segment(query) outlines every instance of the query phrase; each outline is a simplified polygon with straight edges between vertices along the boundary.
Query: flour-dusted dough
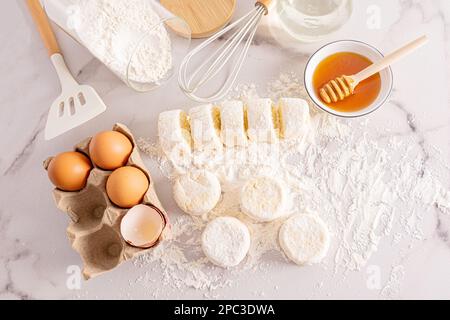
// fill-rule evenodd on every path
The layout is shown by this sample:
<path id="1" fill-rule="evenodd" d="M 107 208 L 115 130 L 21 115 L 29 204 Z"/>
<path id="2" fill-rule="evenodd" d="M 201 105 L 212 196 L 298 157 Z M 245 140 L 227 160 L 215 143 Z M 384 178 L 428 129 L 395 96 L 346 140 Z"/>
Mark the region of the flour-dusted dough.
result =
<path id="1" fill-rule="evenodd" d="M 307 134 L 310 127 L 310 120 L 309 105 L 305 100 L 297 98 L 281 98 L 279 102 L 280 134 L 282 138 L 287 139 L 295 139 Z"/>
<path id="2" fill-rule="evenodd" d="M 243 102 L 235 100 L 227 101 L 222 103 L 220 107 L 221 129 L 221 137 L 222 141 L 227 147 L 242 146 L 246 146 L 248 142 L 244 120 L 244 106 Z"/>
<path id="3" fill-rule="evenodd" d="M 297 214 L 288 220 L 280 227 L 279 238 L 280 245 L 287 257 L 297 264 L 302 265 L 309 265 L 319 263 L 326 255 L 329 247 L 330 237 L 328 229 L 324 222 L 318 217 L 307 214 Z"/>
<path id="4" fill-rule="evenodd" d="M 190 129 L 186 113 L 181 110 L 172 110 L 160 113 L 158 121 L 158 134 L 161 147 L 166 156 L 176 165 L 188 165 L 191 159 L 191 151 L 192 141 L 190 133 Z"/>
<path id="5" fill-rule="evenodd" d="M 248 130 L 247 132 L 249 140 L 256 142 L 262 142 L 273 143 L 278 141 L 278 137 L 276 125 L 278 125 L 277 113 L 274 107 L 271 99 L 256 99 L 249 101 L 247 107 L 247 112 Z"/>
<path id="6" fill-rule="evenodd" d="M 233 217 L 219 217 L 208 223 L 202 235 L 202 248 L 204 253 L 212 263 L 222 267 L 231 267 L 236 266 L 244 259 L 248 252 L 250 247 L 250 233 L 246 225 L 239 220 Z"/>
<path id="7" fill-rule="evenodd" d="M 220 136 L 220 109 L 210 104 L 195 107 L 189 110 L 189 114 L 191 130 L 191 133 L 195 150 L 200 151 L 218 151 L 222 150 L 223 146 Z"/>
<path id="8" fill-rule="evenodd" d="M 278 180 L 274 178 L 263 176 L 256 177 L 249 180 L 245 183 L 241 191 L 241 199 L 240 203 L 242 212 L 257 221 L 262 222 L 272 221 L 283 216 L 286 205 L 286 190 Z"/>
<path id="9" fill-rule="evenodd" d="M 198 171 L 193 171 L 179 177 L 175 182 L 173 188 L 173 192 L 174 198 L 179 207 L 186 213 L 197 216 L 205 214 L 211 211 L 216 206 L 220 199 L 221 195 L 221 186 L 217 177 L 209 171 L 203 170 L 196 170 Z"/>

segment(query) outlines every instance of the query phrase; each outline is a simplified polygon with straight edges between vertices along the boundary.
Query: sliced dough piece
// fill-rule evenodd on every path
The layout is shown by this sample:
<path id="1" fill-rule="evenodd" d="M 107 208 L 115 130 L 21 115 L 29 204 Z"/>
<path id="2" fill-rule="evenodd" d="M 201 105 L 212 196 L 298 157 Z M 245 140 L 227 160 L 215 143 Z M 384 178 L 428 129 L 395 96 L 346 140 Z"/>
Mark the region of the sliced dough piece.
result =
<path id="1" fill-rule="evenodd" d="M 232 267 L 236 266 L 244 259 L 248 252 L 250 247 L 250 233 L 246 225 L 239 220 L 233 217 L 219 217 L 208 223 L 202 235 L 202 248 L 204 253 L 212 263 L 222 267 Z"/>
<path id="2" fill-rule="evenodd" d="M 246 182 L 241 191 L 241 210 L 250 217 L 259 222 L 266 222 L 275 220 L 283 215 L 286 205 L 286 191 L 282 184 L 276 179 L 263 176 L 250 179 Z"/>
<path id="3" fill-rule="evenodd" d="M 223 144 L 229 147 L 240 146 L 244 146 L 248 144 L 248 139 L 246 133 L 244 117 L 244 104 L 240 101 L 227 101 L 222 104 L 220 108 L 221 130 L 221 137 Z"/>
<path id="4" fill-rule="evenodd" d="M 274 116 L 276 113 L 271 99 L 256 99 L 249 102 L 247 106 L 248 132 L 247 131 L 248 136 L 251 141 L 260 142 L 264 142 L 273 143 L 277 141 L 278 137 L 275 122 Z"/>
<path id="5" fill-rule="evenodd" d="M 210 172 L 205 170 L 198 170 L 196 171 L 192 171 L 179 177 L 175 182 L 173 188 L 173 192 L 174 198 L 180 209 L 189 214 L 197 216 L 205 214 L 211 211 L 216 206 L 220 199 L 221 195 L 221 187 L 218 178 Z"/>
<path id="6" fill-rule="evenodd" d="M 183 164 L 187 164 L 190 159 L 191 155 L 192 139 L 190 133 L 190 129 L 186 113 L 181 110 L 172 110 L 170 111 L 163 112 L 159 115 L 158 124 L 158 132 L 160 144 L 163 151 L 170 160 L 176 164 L 180 165 Z"/>
<path id="7" fill-rule="evenodd" d="M 330 237 L 328 229 L 325 223 L 318 217 L 306 214 L 297 214 L 286 221 L 281 227 L 279 234 L 279 239 L 280 245 L 286 255 L 295 263 L 301 265 L 309 265 L 319 263 L 326 255 L 329 247 Z"/>
<path id="8" fill-rule="evenodd" d="M 201 151 L 208 150 L 222 150 L 223 145 L 219 135 L 220 131 L 220 110 L 212 105 L 211 104 L 207 104 L 190 109 L 189 113 L 191 129 L 191 134 L 193 139 L 194 149 Z"/>
<path id="9" fill-rule="evenodd" d="M 310 120 L 309 105 L 305 100 L 296 98 L 281 98 L 279 102 L 280 133 L 281 137 L 288 139 L 295 139 L 303 135 L 307 134 L 310 127 Z"/>

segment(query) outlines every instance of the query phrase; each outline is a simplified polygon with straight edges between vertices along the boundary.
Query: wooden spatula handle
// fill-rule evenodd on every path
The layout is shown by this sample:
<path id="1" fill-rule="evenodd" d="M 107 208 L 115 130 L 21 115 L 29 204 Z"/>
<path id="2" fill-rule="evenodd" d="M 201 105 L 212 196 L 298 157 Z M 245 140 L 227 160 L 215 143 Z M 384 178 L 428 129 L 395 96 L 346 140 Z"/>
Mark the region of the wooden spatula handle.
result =
<path id="1" fill-rule="evenodd" d="M 45 45 L 48 50 L 49 56 L 51 56 L 56 53 L 60 53 L 59 45 L 58 44 L 56 38 L 54 34 L 47 16 L 42 6 L 41 5 L 39 0 L 26 0 L 29 10 L 38 29 L 41 37 Z"/>

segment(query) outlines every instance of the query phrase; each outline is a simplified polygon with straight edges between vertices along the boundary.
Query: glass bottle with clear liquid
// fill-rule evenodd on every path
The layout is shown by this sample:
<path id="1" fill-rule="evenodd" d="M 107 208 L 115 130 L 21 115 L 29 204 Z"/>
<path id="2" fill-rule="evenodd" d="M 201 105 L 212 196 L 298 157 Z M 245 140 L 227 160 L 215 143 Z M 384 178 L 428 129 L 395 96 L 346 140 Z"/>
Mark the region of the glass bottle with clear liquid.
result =
<path id="1" fill-rule="evenodd" d="M 350 19 L 353 9 L 353 5 L 352 0 L 277 0 L 277 5 L 276 9 L 280 22 L 283 27 L 289 34 L 298 39 L 305 42 L 311 42 L 320 40 L 339 29 Z"/>

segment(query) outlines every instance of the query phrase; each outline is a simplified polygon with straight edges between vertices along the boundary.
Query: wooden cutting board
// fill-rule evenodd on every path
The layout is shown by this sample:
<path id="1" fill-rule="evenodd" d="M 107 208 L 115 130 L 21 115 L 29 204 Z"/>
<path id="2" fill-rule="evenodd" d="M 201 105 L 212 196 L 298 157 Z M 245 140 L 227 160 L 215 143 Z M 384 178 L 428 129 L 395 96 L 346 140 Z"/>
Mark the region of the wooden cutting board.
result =
<path id="1" fill-rule="evenodd" d="M 163 6 L 174 14 L 184 19 L 189 26 L 192 32 L 192 38 L 205 38 L 212 35 L 224 27 L 231 19 L 235 10 L 236 2 L 238 0 L 160 0 L 160 2 Z"/>

